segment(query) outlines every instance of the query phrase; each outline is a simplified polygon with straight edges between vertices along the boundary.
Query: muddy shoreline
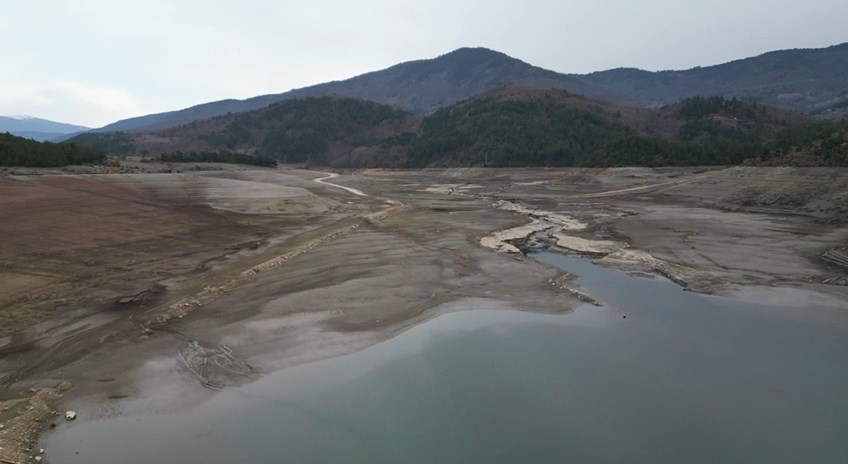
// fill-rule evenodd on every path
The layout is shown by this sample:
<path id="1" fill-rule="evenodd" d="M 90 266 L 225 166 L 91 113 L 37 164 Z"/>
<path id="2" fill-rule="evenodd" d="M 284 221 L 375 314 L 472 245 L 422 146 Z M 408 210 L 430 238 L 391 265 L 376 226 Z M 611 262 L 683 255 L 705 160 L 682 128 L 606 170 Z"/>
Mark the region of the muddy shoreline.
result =
<path id="1" fill-rule="evenodd" d="M 28 390 L 74 384 L 55 405 L 80 410 L 83 421 L 104 413 L 130 414 L 147 409 L 171 410 L 205 400 L 217 390 L 246 383 L 265 373 L 362 349 L 445 312 L 489 308 L 563 313 L 592 298 L 571 285 L 569 276 L 522 256 L 528 239 L 550 243 L 564 252 L 593 257 L 596 263 L 640 273 L 659 273 L 696 292 L 732 294 L 742 288 L 793 286 L 848 302 L 844 279 L 848 272 L 837 261 L 848 237 L 842 201 L 846 185 L 835 183 L 829 197 L 809 195 L 827 175 L 848 185 L 848 176 L 811 169 L 731 170 L 569 169 L 366 171 L 334 177 L 332 183 L 318 183 L 327 173 L 286 169 L 201 171 L 175 174 L 69 174 L 0 178 L 5 195 L 0 212 L 19 218 L 2 253 L 6 312 L 0 342 L 4 389 L 11 398 L 37 397 Z M 64 237 L 26 234 L 58 218 L 70 225 Z M 150 398 L 154 382 L 173 387 L 168 397 Z M 22 445 L 3 446 L 0 457 L 22 457 Z M 795 204 L 795 215 L 784 215 L 781 201 Z M 25 428 L 29 430 L 48 426 L 43 420 Z M 45 206 L 63 200 L 60 212 Z M 90 213 L 102 218 L 92 230 Z"/>

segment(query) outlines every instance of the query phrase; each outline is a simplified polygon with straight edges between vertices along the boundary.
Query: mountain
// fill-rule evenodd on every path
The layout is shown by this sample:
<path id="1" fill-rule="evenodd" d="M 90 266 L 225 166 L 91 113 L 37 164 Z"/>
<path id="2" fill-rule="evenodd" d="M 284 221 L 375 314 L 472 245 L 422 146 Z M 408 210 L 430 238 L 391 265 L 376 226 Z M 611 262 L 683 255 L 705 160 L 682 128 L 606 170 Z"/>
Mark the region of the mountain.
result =
<path id="1" fill-rule="evenodd" d="M 810 117 L 750 101 L 697 97 L 659 109 L 620 106 L 555 89 L 511 86 L 496 88 L 423 117 L 388 106 L 350 97 L 328 96 L 286 100 L 263 109 L 227 115 L 154 132 L 142 133 L 86 133 L 71 139 L 76 143 L 121 155 L 138 154 L 170 161 L 233 158 L 235 154 L 268 157 L 285 162 L 344 167 L 402 167 L 487 165 L 500 166 L 569 166 L 586 164 L 615 165 L 625 162 L 636 164 L 736 164 L 764 152 L 763 146 L 772 136 L 787 128 L 811 124 Z"/>
<path id="2" fill-rule="evenodd" d="M 671 104 L 692 96 L 716 96 L 746 98 L 824 118 L 840 118 L 848 116 L 848 43 L 819 49 L 798 49 L 778 51 L 714 66 L 698 67 L 689 70 L 652 72 L 636 69 L 622 68 L 571 77 L 592 86 L 601 88 L 612 94 L 623 94 L 644 106 L 653 107 Z"/>
<path id="3" fill-rule="evenodd" d="M 637 69 L 622 68 L 582 75 L 578 74 L 566 75 L 534 66 L 496 51 L 483 48 L 462 48 L 436 58 L 408 62 L 348 79 L 320 84 L 279 94 L 265 95 L 242 100 L 225 100 L 202 104 L 181 110 L 126 119 L 95 130 L 99 132 L 143 132 L 155 131 L 227 114 L 256 110 L 287 99 L 328 95 L 348 96 L 385 104 L 413 113 L 426 114 L 497 87 L 513 85 L 565 90 L 569 92 L 628 106 L 661 107 L 695 96 L 716 96 L 750 99 L 824 118 L 834 119 L 848 116 L 848 43 L 827 48 L 784 50 L 713 66 L 692 68 L 688 70 L 651 72 Z"/>
<path id="4" fill-rule="evenodd" d="M 496 51 L 483 48 L 462 48 L 436 58 L 406 62 L 384 69 L 341 81 L 330 82 L 273 95 L 267 95 L 241 100 L 225 100 L 198 105 L 187 109 L 126 119 L 100 128 L 97 132 L 121 131 L 126 132 L 154 131 L 227 114 L 255 110 L 287 99 L 312 96 L 335 95 L 358 98 L 392 106 L 406 111 L 425 114 L 499 86 L 518 85 L 560 89 L 588 96 L 627 102 L 629 98 L 619 95 L 615 95 L 574 78 L 534 66 Z"/>
<path id="5" fill-rule="evenodd" d="M 90 128 L 26 116 L 0 116 L 0 133 L 10 133 L 21 137 L 33 139 L 39 141 L 52 140 L 65 135 L 90 130 Z"/>

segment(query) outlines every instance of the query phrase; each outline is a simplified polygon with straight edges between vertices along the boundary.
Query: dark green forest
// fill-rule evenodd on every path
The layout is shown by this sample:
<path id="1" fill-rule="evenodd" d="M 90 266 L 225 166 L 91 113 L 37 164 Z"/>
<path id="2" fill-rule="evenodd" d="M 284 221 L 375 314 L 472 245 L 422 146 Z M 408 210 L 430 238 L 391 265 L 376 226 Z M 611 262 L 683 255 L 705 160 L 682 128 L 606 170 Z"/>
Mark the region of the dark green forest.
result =
<path id="1" fill-rule="evenodd" d="M 609 167 L 614 166 L 663 166 L 760 164 L 778 166 L 817 166 L 848 167 L 848 121 L 834 121 L 813 123 L 780 130 L 766 140 L 730 141 L 718 141 L 711 143 L 686 143 L 643 137 L 632 137 L 615 140 L 586 160 L 585 166 Z"/>
<path id="2" fill-rule="evenodd" d="M 822 122 L 790 128 L 780 132 L 770 139 L 758 160 L 764 164 L 773 165 L 818 166 L 848 166 L 848 121 L 836 121 Z"/>
<path id="3" fill-rule="evenodd" d="M 666 166 L 758 164 L 813 166 L 847 166 L 846 122 L 813 122 L 810 118 L 751 101 L 716 97 L 697 97 L 657 110 L 632 110 L 553 90 L 509 89 L 491 94 L 475 97 L 420 118 L 384 105 L 341 97 L 317 97 L 288 100 L 257 111 L 228 115 L 171 129 L 164 135 L 179 142 L 161 159 L 169 161 L 211 161 L 269 165 L 272 161 L 326 165 L 404 167 L 451 166 Z M 87 134 L 73 140 L 116 155 L 136 151 L 131 134 Z"/>
<path id="4" fill-rule="evenodd" d="M 572 166 L 581 164 L 587 157 L 610 141 L 631 135 L 633 130 L 596 112 L 575 108 L 551 99 L 513 100 L 483 99 L 471 99 L 464 104 L 440 110 L 422 122 L 422 136 L 409 142 L 408 162 L 411 167 L 427 166 L 438 160 L 438 164 L 457 165 L 519 166 L 527 165 Z"/>
<path id="5" fill-rule="evenodd" d="M 114 155 L 131 155 L 135 153 L 135 147 L 131 139 L 127 134 L 122 132 L 102 133 L 89 132 L 78 135 L 70 139 L 68 142 L 74 143 L 85 146 Z"/>
<path id="6" fill-rule="evenodd" d="M 740 164 L 752 155 L 762 151 L 760 143 L 728 142 L 702 143 L 680 142 L 640 136 L 632 136 L 613 140 L 587 158 L 582 165 L 596 167 L 627 166 L 649 166 L 653 167 L 666 166 L 717 165 L 727 165 Z"/>
<path id="7" fill-rule="evenodd" d="M 545 166 L 667 166 L 740 164 L 750 159 L 768 156 L 772 146 L 771 136 L 782 136 L 784 146 L 806 132 L 795 129 L 782 132 L 789 124 L 768 111 L 766 107 L 749 101 L 716 97 L 690 99 L 665 111 L 669 118 L 681 124 L 676 138 L 666 139 L 642 133 L 621 121 L 620 112 L 612 113 L 599 106 L 582 109 L 558 98 L 554 91 L 544 97 L 518 100 L 490 98 L 478 98 L 437 112 L 422 122 L 422 136 L 409 142 L 408 165 L 414 167 L 434 165 Z M 815 139 L 820 130 L 809 136 Z"/>
<path id="8" fill-rule="evenodd" d="M 704 143 L 739 142 L 745 143 L 755 140 L 766 140 L 772 132 L 773 127 L 782 125 L 776 118 L 768 113 L 767 108 L 752 101 L 733 99 L 725 99 L 721 97 L 693 97 L 682 102 L 677 110 L 677 114 L 685 121 L 679 131 L 679 139 L 683 141 Z"/>
<path id="9" fill-rule="evenodd" d="M 15 136 L 8 133 L 0 134 L 0 165 L 5 166 L 40 167 L 55 167 L 75 164 L 102 163 L 106 157 L 102 151 L 72 143 L 62 143 L 40 142 L 25 138 Z"/>
<path id="10" fill-rule="evenodd" d="M 378 139 L 372 135 L 370 129 L 385 121 L 403 118 L 406 113 L 384 105 L 351 99 L 315 98 L 289 101 L 270 107 L 265 116 L 284 123 L 270 130 L 264 137 L 261 143 L 262 152 L 271 156 L 275 156 L 286 162 L 326 163 L 325 154 L 331 141 L 343 141 L 354 146 L 366 146 L 378 143 Z"/>
<path id="11" fill-rule="evenodd" d="M 323 164 L 327 162 L 325 154 L 333 141 L 353 146 L 366 146 L 376 144 L 380 141 L 373 134 L 373 129 L 385 121 L 398 121 L 408 114 L 387 106 L 360 100 L 326 97 L 287 100 L 259 111 L 241 115 L 225 117 L 229 120 L 221 129 L 200 137 L 211 146 L 231 150 L 238 146 L 251 145 L 265 156 L 276 158 L 286 163 L 301 163 Z"/>

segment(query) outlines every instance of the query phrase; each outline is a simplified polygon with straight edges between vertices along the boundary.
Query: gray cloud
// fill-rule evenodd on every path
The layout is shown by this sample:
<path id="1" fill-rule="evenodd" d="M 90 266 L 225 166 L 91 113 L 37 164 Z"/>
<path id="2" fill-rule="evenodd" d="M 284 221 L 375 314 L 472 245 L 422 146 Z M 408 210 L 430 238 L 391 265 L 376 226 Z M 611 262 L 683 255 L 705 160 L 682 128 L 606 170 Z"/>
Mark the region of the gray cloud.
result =
<path id="1" fill-rule="evenodd" d="M 341 79 L 403 61 L 435 56 L 462 46 L 485 46 L 559 72 L 587 72 L 626 65 L 648 69 L 678 69 L 721 62 L 783 48 L 827 46 L 848 40 L 843 21 L 848 15 L 848 3 L 843 0 L 812 0 L 802 3 L 784 0 L 714 0 L 498 1 L 303 1 L 133 0 L 28 1 L 0 0 L 4 12 L 0 21 L 0 51 L 5 67 L 0 79 L 0 114 L 29 114 L 95 126 L 140 113 L 168 110 L 217 99 L 279 92 L 332 79 Z"/>

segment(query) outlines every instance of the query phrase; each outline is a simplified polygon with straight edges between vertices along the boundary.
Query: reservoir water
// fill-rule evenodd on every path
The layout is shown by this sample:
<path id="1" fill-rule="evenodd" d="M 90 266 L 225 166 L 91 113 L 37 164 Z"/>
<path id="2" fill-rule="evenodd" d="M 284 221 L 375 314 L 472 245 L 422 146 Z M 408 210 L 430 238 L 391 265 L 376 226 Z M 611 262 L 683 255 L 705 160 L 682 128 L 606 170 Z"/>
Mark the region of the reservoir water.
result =
<path id="1" fill-rule="evenodd" d="M 798 317 L 813 308 L 774 308 L 686 292 L 667 280 L 639 278 L 591 264 L 588 260 L 535 252 L 535 258 L 580 276 L 578 282 L 585 291 L 606 303 L 606 307 L 583 307 L 568 315 L 549 315 L 502 311 L 466 311 L 439 316 L 388 341 L 356 353 L 281 371 L 243 387 L 227 390 L 199 406 L 172 414 L 129 416 L 65 424 L 45 438 L 49 457 L 55 464 L 276 462 L 283 463 L 583 463 L 848 463 L 848 312 L 833 310 L 825 317 Z"/>

